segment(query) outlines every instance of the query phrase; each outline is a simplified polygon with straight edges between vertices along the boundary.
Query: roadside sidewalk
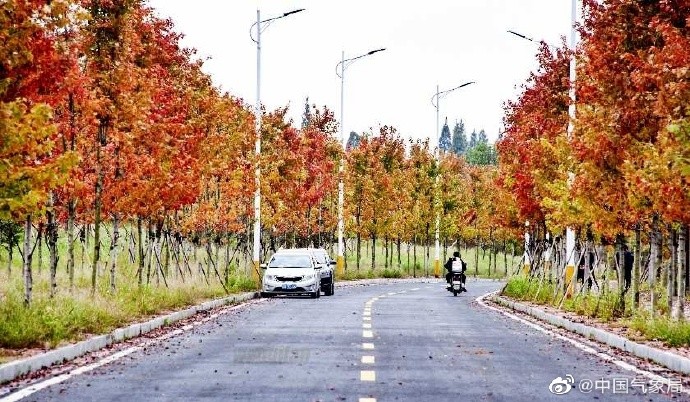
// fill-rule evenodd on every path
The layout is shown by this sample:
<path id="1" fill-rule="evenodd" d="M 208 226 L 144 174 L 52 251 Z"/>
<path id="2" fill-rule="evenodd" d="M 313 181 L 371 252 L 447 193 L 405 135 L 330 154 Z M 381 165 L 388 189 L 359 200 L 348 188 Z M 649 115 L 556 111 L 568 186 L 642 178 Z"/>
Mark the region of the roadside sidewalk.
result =
<path id="1" fill-rule="evenodd" d="M 539 320 L 596 341 L 629 353 L 639 358 L 646 359 L 666 367 L 671 370 L 685 374 L 690 374 L 690 359 L 680 355 L 644 344 L 636 342 L 624 337 L 608 331 L 572 321 L 566 318 L 549 313 L 540 308 L 521 303 L 508 298 L 494 294 L 486 299 L 497 304 L 526 314 Z"/>
<path id="2" fill-rule="evenodd" d="M 157 329 L 191 317 L 198 313 L 224 306 L 245 302 L 258 297 L 258 292 L 248 292 L 213 300 L 179 311 L 158 317 L 145 322 L 133 324 L 123 328 L 119 328 L 107 334 L 93 337 L 85 340 L 26 358 L 13 361 L 0 365 L 0 384 L 7 383 L 27 374 L 33 373 L 56 364 L 60 364 L 124 341 L 148 333 Z"/>

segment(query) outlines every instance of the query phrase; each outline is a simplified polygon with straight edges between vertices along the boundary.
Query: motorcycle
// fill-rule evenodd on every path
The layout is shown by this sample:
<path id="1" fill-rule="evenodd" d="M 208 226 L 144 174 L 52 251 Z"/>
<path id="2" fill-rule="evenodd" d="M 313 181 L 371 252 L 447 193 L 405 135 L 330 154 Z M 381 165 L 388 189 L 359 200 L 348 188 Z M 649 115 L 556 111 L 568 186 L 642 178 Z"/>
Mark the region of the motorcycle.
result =
<path id="1" fill-rule="evenodd" d="M 452 292 L 455 297 L 460 293 L 467 290 L 464 288 L 465 278 L 464 272 L 461 261 L 454 261 L 451 268 L 450 285 L 447 289 Z"/>
<path id="2" fill-rule="evenodd" d="M 460 293 L 466 290 L 463 285 L 463 274 L 460 272 L 453 272 L 451 278 L 451 286 L 447 289 L 452 292 L 454 296 L 457 296 L 459 292 Z"/>

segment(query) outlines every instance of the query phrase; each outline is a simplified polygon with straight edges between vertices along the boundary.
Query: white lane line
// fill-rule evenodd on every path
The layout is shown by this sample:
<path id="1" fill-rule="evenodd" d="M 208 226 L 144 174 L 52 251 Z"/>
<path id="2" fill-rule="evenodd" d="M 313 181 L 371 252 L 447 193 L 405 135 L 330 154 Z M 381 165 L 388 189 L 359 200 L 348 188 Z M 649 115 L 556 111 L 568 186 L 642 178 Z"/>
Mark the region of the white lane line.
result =
<path id="1" fill-rule="evenodd" d="M 219 316 L 219 314 L 212 314 L 207 317 L 190 324 L 185 325 L 180 328 L 158 337 L 144 342 L 140 345 L 135 346 L 125 349 L 103 358 L 91 364 L 77 368 L 69 372 L 31 385 L 4 397 L 0 398 L 0 402 L 16 402 L 46 388 L 63 382 L 75 376 L 83 374 L 120 359 L 145 348 L 167 339 L 181 334 L 197 326 L 207 322 L 214 318 Z M 223 311 L 223 314 L 246 306 L 246 303 L 231 307 Z"/>
<path id="2" fill-rule="evenodd" d="M 371 311 L 366 311 L 366 309 L 363 313 L 363 316 L 366 317 L 370 317 L 371 315 Z"/>
<path id="3" fill-rule="evenodd" d="M 395 295 L 398 293 L 394 292 L 391 292 L 387 294 L 390 296 Z"/>
<path id="4" fill-rule="evenodd" d="M 375 364 L 375 357 L 373 356 L 362 356 L 362 358 L 361 362 L 364 364 Z"/>
<path id="5" fill-rule="evenodd" d="M 376 402 L 378 401 L 374 398 L 359 398 L 359 402 Z"/>
<path id="6" fill-rule="evenodd" d="M 95 363 L 75 369 L 67 373 L 30 386 L 8 396 L 4 398 L 0 399 L 0 402 L 15 402 L 27 397 L 34 393 L 54 385 L 64 382 L 72 377 L 95 369 L 109 363 L 113 362 L 134 352 L 141 350 L 142 346 L 135 346 L 121 351 L 107 357 Z"/>
<path id="7" fill-rule="evenodd" d="M 364 382 L 371 382 L 376 381 L 376 376 L 375 371 L 371 370 L 372 371 L 366 370 L 362 370 L 360 376 L 360 380 Z"/>
<path id="8" fill-rule="evenodd" d="M 362 328 L 366 329 L 370 329 L 372 328 L 372 324 L 370 323 L 363 323 L 363 324 Z"/>
<path id="9" fill-rule="evenodd" d="M 373 331 L 369 330 L 363 330 L 363 338 L 373 338 Z"/>
<path id="10" fill-rule="evenodd" d="M 374 350 L 375 348 L 374 344 L 372 343 L 363 343 L 362 346 L 363 349 L 366 350 Z"/>
<path id="11" fill-rule="evenodd" d="M 363 317 L 363 321 L 371 321 L 371 316 L 365 316 L 367 317 Z"/>
<path id="12" fill-rule="evenodd" d="M 484 301 L 485 298 L 499 292 L 492 292 L 475 298 L 476 302 L 484 307 L 498 312 L 512 319 L 522 323 L 538 331 L 563 341 L 568 342 L 584 352 L 592 354 L 621 368 L 660 382 L 667 386 L 674 383 L 672 380 L 666 378 L 648 371 L 639 368 L 624 361 L 617 359 L 606 353 L 597 351 L 591 347 L 573 339 L 568 338 L 564 336 L 535 323 L 531 322 L 513 314 L 492 306 L 487 305 Z M 690 390 L 684 387 L 680 390 L 686 394 L 690 394 Z"/>
<path id="13" fill-rule="evenodd" d="M 380 294 L 379 299 L 381 298 L 385 298 L 387 296 L 385 295 L 381 295 Z"/>
<path id="14" fill-rule="evenodd" d="M 378 297 L 374 297 L 374 298 L 370 300 L 375 301 L 379 300 L 379 298 Z"/>
<path id="15" fill-rule="evenodd" d="M 411 291 L 417 291 L 421 289 L 419 288 L 415 288 L 411 289 Z"/>

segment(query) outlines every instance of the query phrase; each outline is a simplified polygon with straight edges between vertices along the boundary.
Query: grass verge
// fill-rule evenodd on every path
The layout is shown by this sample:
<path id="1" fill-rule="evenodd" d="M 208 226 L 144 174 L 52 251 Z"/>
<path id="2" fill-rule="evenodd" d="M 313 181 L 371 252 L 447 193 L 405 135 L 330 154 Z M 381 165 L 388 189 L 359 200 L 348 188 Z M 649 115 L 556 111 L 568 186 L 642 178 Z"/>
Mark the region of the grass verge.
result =
<path id="1" fill-rule="evenodd" d="M 641 338 L 651 341 L 660 341 L 671 347 L 690 347 L 690 322 L 674 320 L 665 316 L 652 316 L 649 312 L 642 309 L 632 309 L 630 300 L 626 300 L 627 309 L 623 313 L 615 314 L 620 305 L 618 295 L 612 292 L 601 295 L 591 293 L 565 300 L 562 305 L 562 310 L 597 319 L 619 327 L 627 328 L 629 335 L 634 338 Z M 557 292 L 553 285 L 545 283 L 540 286 L 537 281 L 531 281 L 522 276 L 516 276 L 509 279 L 503 291 L 503 295 L 517 300 L 556 307 L 562 296 L 562 292 Z"/>

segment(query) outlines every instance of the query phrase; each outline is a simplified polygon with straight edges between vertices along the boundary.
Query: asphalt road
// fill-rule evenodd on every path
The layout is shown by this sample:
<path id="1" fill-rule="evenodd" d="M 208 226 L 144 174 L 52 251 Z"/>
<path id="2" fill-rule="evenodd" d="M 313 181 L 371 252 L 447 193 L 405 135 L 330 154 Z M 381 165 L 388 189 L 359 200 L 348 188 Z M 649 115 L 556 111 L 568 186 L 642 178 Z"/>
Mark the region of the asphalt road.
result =
<path id="1" fill-rule="evenodd" d="M 401 283 L 337 288 L 335 296 L 317 299 L 281 297 L 250 305 L 115 362 L 30 395 L 25 400 L 48 401 L 299 401 L 511 401 L 673 400 L 668 396 L 641 390 L 643 385 L 650 386 L 649 381 L 585 352 L 476 303 L 477 296 L 500 288 L 500 282 L 468 281 L 469 292 L 453 297 L 441 283 Z M 548 390 L 552 380 L 572 374 L 575 387 L 565 395 L 555 395 Z M 577 389 L 582 380 L 591 380 L 594 389 L 587 393 Z"/>

